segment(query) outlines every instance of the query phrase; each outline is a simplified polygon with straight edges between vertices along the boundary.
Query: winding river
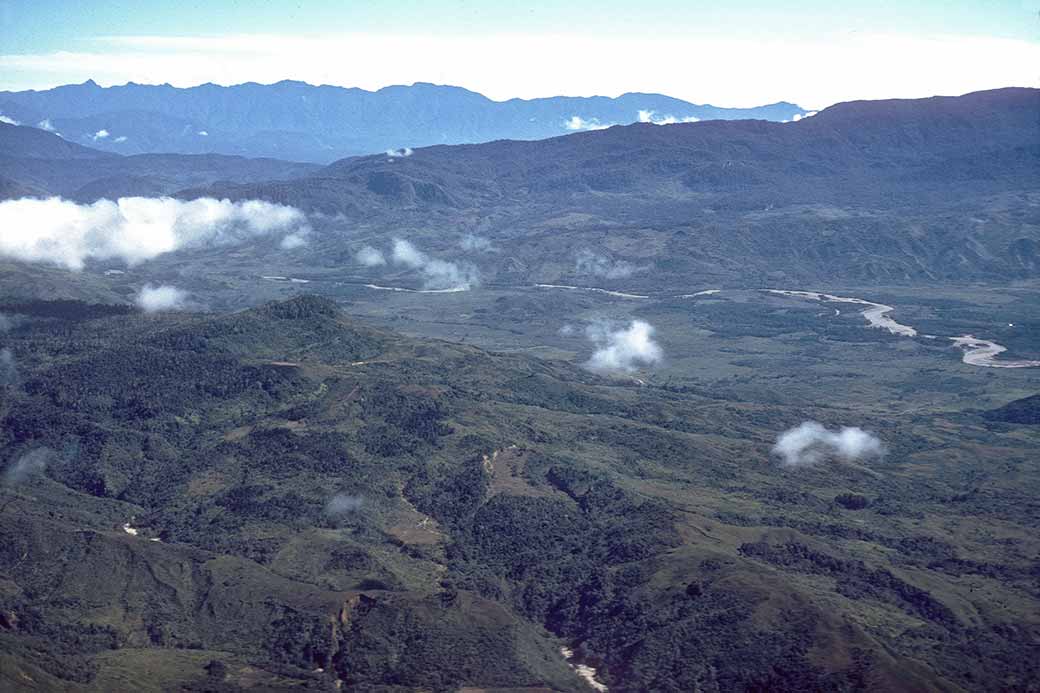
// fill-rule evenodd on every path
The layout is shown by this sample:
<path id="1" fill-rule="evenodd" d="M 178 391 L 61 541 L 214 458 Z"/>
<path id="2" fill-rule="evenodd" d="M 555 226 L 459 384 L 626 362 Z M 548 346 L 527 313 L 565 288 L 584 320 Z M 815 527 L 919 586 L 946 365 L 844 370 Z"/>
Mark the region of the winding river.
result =
<path id="1" fill-rule="evenodd" d="M 414 289 L 399 287 L 384 286 L 373 284 L 364 284 L 365 287 L 373 290 L 397 292 L 427 294 L 437 294 L 456 293 L 468 291 L 470 287 L 462 286 L 437 289 Z"/>
<path id="2" fill-rule="evenodd" d="M 843 297 L 817 292 L 788 290 L 764 289 L 769 293 L 820 301 L 857 304 L 868 307 L 861 311 L 871 327 L 885 329 L 893 334 L 910 337 L 918 336 L 918 332 L 915 328 L 899 323 L 887 315 L 894 307 L 856 298 Z M 952 342 L 963 351 L 962 360 L 965 364 L 981 367 L 1002 368 L 1021 368 L 1040 367 L 1040 360 L 997 360 L 998 356 L 1007 351 L 1006 347 L 990 340 L 977 338 L 972 335 L 964 335 L 959 337 L 948 337 Z M 936 339 L 935 335 L 920 335 L 929 339 Z"/>
<path id="3" fill-rule="evenodd" d="M 1019 368 L 1040 367 L 1040 360 L 996 360 L 996 356 L 1008 350 L 1004 346 L 989 340 L 980 339 L 970 335 L 964 335 L 959 337 L 950 337 L 956 346 L 963 349 L 962 361 L 967 364 L 978 366 L 998 368 Z"/>
<path id="4" fill-rule="evenodd" d="M 535 284 L 535 287 L 546 289 L 558 289 L 580 291 L 594 292 L 617 297 L 633 299 L 646 299 L 650 298 L 648 295 L 634 294 L 594 287 L 585 287 L 566 285 L 542 284 Z"/>
<path id="5" fill-rule="evenodd" d="M 936 335 L 920 334 L 914 327 L 900 323 L 888 315 L 896 309 L 892 306 L 859 298 L 840 296 L 820 292 L 801 290 L 761 289 L 762 292 L 783 296 L 831 303 L 850 304 L 863 307 L 859 312 L 872 328 L 884 329 L 897 336 L 937 339 Z M 966 364 L 978 367 L 1003 368 L 1027 368 L 1040 367 L 1040 360 L 1003 360 L 997 358 L 1008 349 L 994 341 L 978 338 L 970 334 L 947 338 L 963 351 L 962 361 Z M 603 288 L 539 283 L 533 288 L 597 293 L 617 298 L 642 300 L 651 299 L 650 295 L 613 290 Z M 372 284 L 362 284 L 367 289 L 379 291 L 425 294 L 448 294 L 468 291 L 472 287 L 462 286 L 438 289 L 420 289 Z M 693 293 L 675 295 L 671 297 L 685 299 L 720 294 L 722 289 L 706 289 Z M 260 278 L 271 281 L 308 284 L 310 280 L 291 277 L 267 275 Z M 841 311 L 835 307 L 835 317 L 840 316 Z M 517 287 L 498 287 L 503 288 L 521 288 Z"/>
<path id="6" fill-rule="evenodd" d="M 765 289 L 766 292 L 775 294 L 821 301 L 862 305 L 868 307 L 860 312 L 867 320 L 871 327 L 884 329 L 893 334 L 910 337 L 918 336 L 916 328 L 901 324 L 887 315 L 894 310 L 894 307 L 857 298 L 843 297 L 818 292 L 769 289 Z"/>
<path id="7" fill-rule="evenodd" d="M 839 296 L 820 292 L 797 290 L 763 289 L 765 293 L 831 303 L 850 304 L 863 307 L 859 312 L 871 328 L 883 329 L 897 336 L 937 339 L 935 335 L 921 334 L 914 327 L 900 323 L 889 315 L 896 309 L 888 305 L 854 297 Z M 1003 368 L 1023 368 L 1040 367 L 1040 360 L 998 360 L 998 356 L 1007 351 L 1006 347 L 990 340 L 977 338 L 972 335 L 964 335 L 959 337 L 948 337 L 963 351 L 962 360 L 965 364 L 980 367 Z M 647 299 L 651 296 L 592 287 L 546 284 L 535 284 L 539 288 L 572 290 L 594 292 L 621 298 L 636 299 Z M 718 294 L 722 289 L 709 289 L 687 294 L 681 294 L 676 297 L 684 299 Z M 835 317 L 840 316 L 841 311 L 835 307 Z"/>

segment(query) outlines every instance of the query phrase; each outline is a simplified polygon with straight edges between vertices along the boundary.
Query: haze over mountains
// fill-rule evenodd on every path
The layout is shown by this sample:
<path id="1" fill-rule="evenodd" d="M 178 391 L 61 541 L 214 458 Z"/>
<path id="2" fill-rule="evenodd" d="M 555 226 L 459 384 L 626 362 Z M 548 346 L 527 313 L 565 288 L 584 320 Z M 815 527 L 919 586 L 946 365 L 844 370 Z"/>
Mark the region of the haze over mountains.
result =
<path id="1" fill-rule="evenodd" d="M 637 122 L 676 122 L 715 119 L 791 120 L 805 114 L 807 110 L 785 101 L 754 108 L 725 108 L 695 104 L 659 94 L 628 93 L 618 97 L 556 97 L 498 102 L 459 87 L 419 83 L 408 86 L 391 86 L 375 91 L 285 81 L 267 85 L 250 83 L 227 87 L 210 84 L 184 89 L 163 85 L 128 84 L 105 89 L 92 81 L 43 91 L 0 92 L 0 114 L 19 123 L 57 131 L 70 141 L 121 154 L 154 153 L 213 153 L 327 163 L 343 157 L 408 147 L 482 142 L 500 139 L 539 139 L 576 131 Z"/>

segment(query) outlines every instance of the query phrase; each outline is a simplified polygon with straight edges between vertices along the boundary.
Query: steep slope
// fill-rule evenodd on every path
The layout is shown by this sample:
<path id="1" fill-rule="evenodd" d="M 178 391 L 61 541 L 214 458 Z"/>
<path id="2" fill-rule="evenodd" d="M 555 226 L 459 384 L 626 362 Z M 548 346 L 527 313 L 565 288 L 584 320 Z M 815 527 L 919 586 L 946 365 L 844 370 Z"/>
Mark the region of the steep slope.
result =
<path id="1" fill-rule="evenodd" d="M 212 153 L 273 157 L 325 163 L 349 155 L 367 154 L 392 148 L 479 142 L 505 138 L 538 139 L 566 133 L 568 129 L 637 122 L 639 118 L 706 119 L 760 118 L 770 120 L 789 120 L 805 111 L 792 103 L 779 103 L 755 108 L 731 109 L 695 104 L 657 94 L 627 93 L 615 99 L 604 97 L 557 97 L 497 102 L 463 88 L 420 83 L 387 87 L 374 92 L 285 81 L 269 85 L 250 83 L 227 87 L 209 84 L 186 89 L 136 84 L 103 88 L 90 81 L 43 91 L 0 93 L 0 105 L 26 123 L 46 118 L 67 137 L 123 154 L 153 152 Z M 98 132 L 111 133 L 98 140 Z"/>
<path id="2" fill-rule="evenodd" d="M 6 677 L 31 676 L 71 690 L 102 690 L 108 681 L 143 679 L 156 667 L 171 688 L 236 690 L 256 684 L 354 690 L 589 690 L 559 653 L 565 643 L 614 690 L 985 690 L 1021 688 L 1038 675 L 1035 659 L 1022 656 L 1024 635 L 1037 628 L 1035 492 L 1040 463 L 1030 452 L 1034 431 L 993 432 L 980 420 L 878 419 L 892 450 L 873 469 L 837 464 L 791 472 L 769 462 L 774 433 L 808 417 L 841 423 L 848 412 L 741 402 L 599 377 L 568 365 L 406 337 L 357 325 L 327 300 L 306 296 L 231 315 L 132 316 L 124 308 L 57 311 L 44 302 L 0 307 L 23 316 L 4 339 L 18 374 L 0 387 L 0 453 L 6 463 L 0 494 L 0 634 Z M 980 445 L 994 446 L 1015 475 L 989 479 L 984 490 L 957 499 L 962 480 L 989 465 Z M 983 520 L 1006 540 L 956 529 Z M 935 453 L 957 461 L 957 472 L 934 463 Z"/>

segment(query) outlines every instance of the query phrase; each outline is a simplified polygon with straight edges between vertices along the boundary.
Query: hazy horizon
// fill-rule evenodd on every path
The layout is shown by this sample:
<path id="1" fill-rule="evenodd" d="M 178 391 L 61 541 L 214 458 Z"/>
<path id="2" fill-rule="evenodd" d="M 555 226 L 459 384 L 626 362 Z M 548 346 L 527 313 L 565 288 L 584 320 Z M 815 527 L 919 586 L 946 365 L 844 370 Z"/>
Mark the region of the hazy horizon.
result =
<path id="1" fill-rule="evenodd" d="M 61 0 L 44 0 L 30 4 L 0 3 L 0 90 L 45 89 L 92 80 L 105 87 L 129 82 L 187 87 L 205 84 L 274 83 L 285 79 L 370 90 L 418 82 L 462 86 L 496 101 L 566 96 L 615 96 L 628 92 L 661 93 L 691 102 L 741 108 L 786 100 L 814 110 L 848 100 L 954 95 L 1007 86 L 1036 87 L 1040 50 L 1036 3 L 1016 0 L 985 4 L 924 2 L 908 8 L 889 3 L 857 3 L 836 8 L 820 1 L 782 9 L 771 3 L 664 2 L 647 9 L 616 2 L 573 2 L 562 8 L 531 2 L 515 10 L 464 2 L 397 3 L 391 8 L 355 3 L 311 2 L 304 7 L 279 1 L 245 11 L 232 2 L 193 3 L 188 12 L 148 1 L 129 8 L 113 0 L 83 6 Z"/>
<path id="2" fill-rule="evenodd" d="M 356 86 L 309 82 L 305 80 L 288 78 L 271 81 L 250 80 L 241 82 L 221 83 L 212 81 L 180 86 L 164 82 L 142 82 L 132 81 L 105 83 L 89 77 L 83 81 L 60 84 L 48 88 L 19 90 L 9 89 L 0 90 L 7 92 L 32 91 L 47 91 L 63 87 L 78 86 L 92 82 L 100 88 L 116 88 L 130 86 L 155 87 L 170 86 L 177 89 L 192 89 L 209 85 L 225 88 L 231 88 L 248 85 L 256 85 L 268 87 L 287 82 L 300 83 L 316 88 L 328 87 L 349 90 L 359 90 L 372 93 L 395 88 L 407 88 L 424 85 L 442 88 L 459 89 L 480 95 L 495 103 L 504 103 L 512 101 L 533 101 L 557 98 L 606 98 L 611 99 L 630 94 L 652 94 L 677 98 L 673 94 L 641 91 L 632 91 L 613 94 L 593 94 L 581 95 L 565 93 L 549 93 L 537 96 L 495 98 L 462 84 L 440 83 L 417 81 L 406 83 L 391 83 L 369 89 Z M 949 97 L 963 96 L 971 93 L 1012 88 L 1040 89 L 1040 85 L 1019 85 L 1010 84 L 963 92 L 937 93 L 919 97 L 881 97 L 869 99 L 850 99 L 808 109 L 814 111 L 820 111 L 835 105 L 852 101 L 899 100 L 911 100 L 920 98 Z M 778 101 L 766 102 L 750 102 L 736 107 L 725 104 L 689 101 L 698 105 L 709 105 L 724 108 L 751 108 L 785 102 L 799 106 L 803 105 L 788 99 L 782 99 Z"/>

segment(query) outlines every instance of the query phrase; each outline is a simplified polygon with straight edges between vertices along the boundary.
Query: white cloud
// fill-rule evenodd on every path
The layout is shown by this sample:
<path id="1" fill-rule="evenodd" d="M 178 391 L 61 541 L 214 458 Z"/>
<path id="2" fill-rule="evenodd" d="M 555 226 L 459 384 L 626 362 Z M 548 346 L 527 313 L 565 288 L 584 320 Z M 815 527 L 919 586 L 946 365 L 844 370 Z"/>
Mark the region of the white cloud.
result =
<path id="1" fill-rule="evenodd" d="M 115 144 L 116 143 L 122 143 L 127 141 L 129 137 L 125 136 L 120 136 L 114 139 Z"/>
<path id="2" fill-rule="evenodd" d="M 91 138 L 95 141 L 108 138 L 111 134 L 105 129 L 101 129 L 94 134 Z"/>
<path id="3" fill-rule="evenodd" d="M 594 118 L 586 120 L 576 115 L 568 119 L 564 124 L 565 128 L 572 131 L 584 131 L 601 130 L 609 128 L 611 124 L 602 124 L 598 119 Z"/>
<path id="4" fill-rule="evenodd" d="M 620 371 L 633 371 L 639 366 L 651 366 L 660 362 L 663 357 L 662 348 L 653 340 L 654 328 L 649 324 L 640 320 L 634 320 L 624 329 L 606 322 L 593 323 L 586 328 L 586 336 L 598 347 L 589 360 L 586 365 L 595 370 Z"/>
<path id="5" fill-rule="evenodd" d="M 295 208 L 256 200 L 237 202 L 207 198 L 185 201 L 168 198 L 126 197 L 115 201 L 101 200 L 92 204 L 80 204 L 58 198 L 40 199 L 27 198 L 0 202 L 0 256 L 22 261 L 52 264 L 75 270 L 81 269 L 88 259 L 120 259 L 129 264 L 139 263 L 164 253 L 184 248 L 231 244 L 262 235 L 304 234 L 310 230 L 304 214 Z"/>
<path id="6" fill-rule="evenodd" d="M 637 115 L 639 123 L 649 123 L 657 125 L 667 125 L 679 123 L 689 123 L 700 122 L 699 118 L 693 116 L 677 117 L 673 115 L 658 115 L 654 110 L 639 110 Z"/>
<path id="7" fill-rule="evenodd" d="M 786 431 L 779 436 L 772 452 L 781 458 L 782 464 L 790 467 L 811 465 L 833 458 L 850 461 L 883 456 L 885 452 L 884 444 L 875 436 L 857 427 L 844 427 L 837 431 L 830 431 L 816 421 L 808 421 Z"/>
<path id="8" fill-rule="evenodd" d="M 279 245 L 282 250 L 293 250 L 307 245 L 309 241 L 309 230 L 304 229 L 285 235 L 282 239 Z"/>
<path id="9" fill-rule="evenodd" d="M 804 118 L 808 118 L 817 115 L 817 111 L 812 111 L 802 114 L 794 114 L 792 118 L 792 122 L 798 122 Z"/>
<path id="10" fill-rule="evenodd" d="M 447 289 L 452 288 L 469 289 L 479 284 L 479 273 L 475 267 L 467 263 L 457 263 L 429 257 L 406 240 L 394 239 L 391 258 L 394 263 L 418 270 L 423 275 L 425 289 Z"/>
<path id="11" fill-rule="evenodd" d="M 50 132 L 56 132 L 56 130 L 51 123 L 49 119 L 44 119 L 37 124 L 37 128 Z"/>
<path id="12" fill-rule="evenodd" d="M 1010 86 L 1036 86 L 1040 47 L 1034 40 L 958 35 L 902 35 L 865 32 L 820 33 L 810 37 L 727 37 L 699 35 L 589 35 L 575 30 L 553 34 L 519 32 L 469 35 L 360 32 L 320 36 L 278 35 L 122 36 L 77 43 L 77 49 L 45 53 L 0 55 L 5 89 L 47 88 L 92 78 L 106 86 L 131 81 L 192 86 L 211 81 L 221 84 L 292 79 L 373 89 L 416 81 L 460 84 L 495 99 L 532 98 L 555 94 L 616 96 L 624 92 L 653 92 L 720 106 L 751 106 L 784 100 L 815 108 L 853 99 L 914 98 Z M 655 56 L 653 71 L 631 56 Z M 713 69 L 700 71 L 690 79 L 690 65 L 713 65 Z M 596 56 L 596 69 L 590 70 L 588 60 L 574 60 L 575 55 Z M 355 65 L 346 79 L 341 65 Z M 812 70 L 791 69 L 795 65 L 812 65 Z"/>
<path id="13" fill-rule="evenodd" d="M 472 252 L 494 252 L 495 250 L 490 241 L 483 237 L 472 234 L 466 234 L 461 238 L 459 243 L 461 248 L 465 251 Z"/>
<path id="14" fill-rule="evenodd" d="M 575 262 L 575 273 L 580 274 L 615 279 L 627 277 L 631 275 L 637 270 L 636 266 L 626 260 L 614 260 L 598 254 L 588 249 L 582 249 L 577 254 Z"/>
<path id="15" fill-rule="evenodd" d="M 355 261 L 365 267 L 371 267 L 382 266 L 386 264 L 386 260 L 382 252 L 371 246 L 365 245 L 354 256 Z"/>
<path id="16" fill-rule="evenodd" d="M 197 132 L 197 136 L 208 137 L 209 135 L 208 131 L 202 130 L 201 130 Z"/>
<path id="17" fill-rule="evenodd" d="M 1 113 L 0 114 L 0 123 L 4 123 L 9 125 L 18 126 L 20 125 L 20 122 Z"/>
<path id="18" fill-rule="evenodd" d="M 428 260 L 427 256 L 416 248 L 413 244 L 405 240 L 397 239 L 393 240 L 392 258 L 395 263 L 404 265 L 413 268 L 418 268 L 424 265 Z"/>
<path id="19" fill-rule="evenodd" d="M 188 293 L 173 286 L 167 285 L 154 286 L 146 285 L 140 290 L 135 299 L 135 303 L 144 311 L 148 313 L 181 310 L 188 305 Z"/>
<path id="20" fill-rule="evenodd" d="M 393 158 L 400 158 L 409 157 L 413 155 L 413 151 L 410 147 L 406 147 L 401 149 L 389 149 L 385 152 L 387 156 Z"/>

